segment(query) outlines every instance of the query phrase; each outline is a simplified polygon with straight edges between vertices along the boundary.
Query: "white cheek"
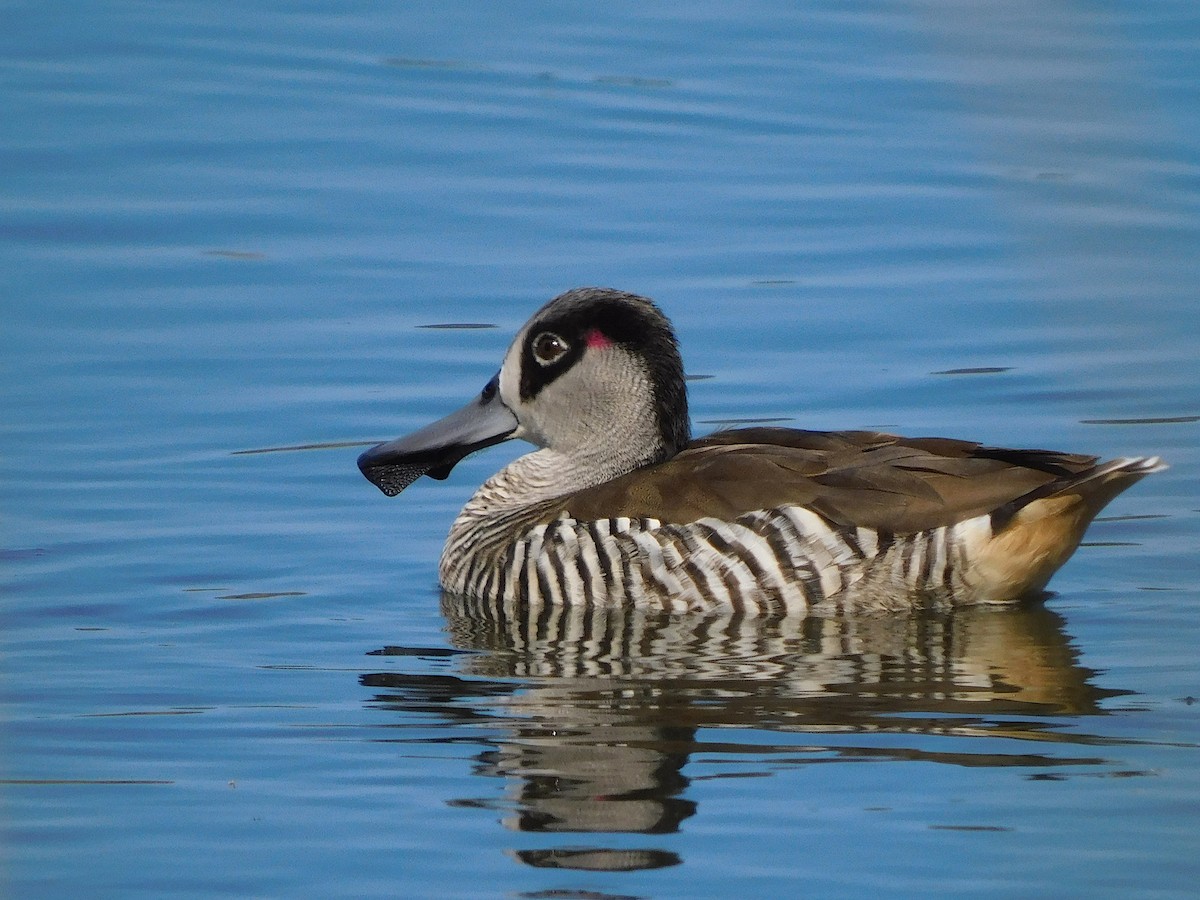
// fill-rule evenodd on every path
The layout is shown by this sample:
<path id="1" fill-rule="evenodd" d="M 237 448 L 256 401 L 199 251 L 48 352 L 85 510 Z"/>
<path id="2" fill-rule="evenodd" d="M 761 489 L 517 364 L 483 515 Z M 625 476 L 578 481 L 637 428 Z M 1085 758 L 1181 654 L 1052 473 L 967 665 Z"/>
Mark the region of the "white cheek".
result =
<path id="1" fill-rule="evenodd" d="M 516 411 L 520 404 L 519 380 L 520 364 L 519 344 L 515 342 L 507 352 L 499 374 L 499 392 L 501 401 L 511 410 Z"/>
<path id="2" fill-rule="evenodd" d="M 520 394 L 520 351 L 523 335 L 519 335 L 507 352 L 501 368 L 498 389 L 501 402 L 518 418 L 518 427 L 513 433 L 512 438 L 528 440 L 537 443 L 537 437 L 531 434 L 527 425 Z"/>

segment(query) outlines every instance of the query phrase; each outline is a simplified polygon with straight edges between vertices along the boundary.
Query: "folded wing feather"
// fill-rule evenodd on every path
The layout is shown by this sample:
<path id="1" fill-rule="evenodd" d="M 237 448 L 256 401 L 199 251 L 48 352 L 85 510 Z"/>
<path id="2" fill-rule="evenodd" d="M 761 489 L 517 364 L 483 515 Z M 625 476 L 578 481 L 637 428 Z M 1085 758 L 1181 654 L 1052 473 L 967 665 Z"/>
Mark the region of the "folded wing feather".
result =
<path id="1" fill-rule="evenodd" d="M 749 428 L 722 432 L 694 442 L 670 460 L 636 471 L 563 500 L 546 511 L 547 521 L 563 512 L 583 521 L 620 517 L 657 519 L 666 523 L 682 524 L 711 516 L 727 521 L 752 511 L 790 505 L 806 507 L 845 527 L 868 527 L 899 534 L 927 530 L 990 512 L 1054 481 L 1067 482 L 1094 469 L 1096 457 L 1040 451 L 997 450 L 969 442 L 938 438 L 907 439 L 875 432 L 818 432 L 773 428 Z"/>

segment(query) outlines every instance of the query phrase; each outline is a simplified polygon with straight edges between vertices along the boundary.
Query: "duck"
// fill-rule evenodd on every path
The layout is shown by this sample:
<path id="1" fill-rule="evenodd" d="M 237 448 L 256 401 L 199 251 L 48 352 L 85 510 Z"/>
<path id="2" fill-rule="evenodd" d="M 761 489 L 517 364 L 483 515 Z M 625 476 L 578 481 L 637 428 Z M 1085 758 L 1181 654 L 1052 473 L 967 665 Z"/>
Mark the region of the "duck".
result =
<path id="1" fill-rule="evenodd" d="M 1091 520 L 1120 492 L 1165 466 L 1157 456 L 1110 458 L 1035 449 L 1010 449 L 943 437 L 908 438 L 876 431 L 818 431 L 762 426 L 725 429 L 693 439 L 683 363 L 672 324 L 652 299 L 609 288 L 570 289 L 543 305 L 516 334 L 497 373 L 465 407 L 409 435 L 371 447 L 358 458 L 359 471 L 388 497 L 397 495 L 423 476 L 442 481 L 464 457 L 507 440 L 523 439 L 537 448 L 506 465 L 478 488 L 452 523 L 439 563 L 439 581 L 447 594 L 525 610 L 560 606 L 635 607 L 670 613 L 721 610 L 757 615 L 1010 603 L 1042 595 L 1051 577 L 1077 549 Z"/>

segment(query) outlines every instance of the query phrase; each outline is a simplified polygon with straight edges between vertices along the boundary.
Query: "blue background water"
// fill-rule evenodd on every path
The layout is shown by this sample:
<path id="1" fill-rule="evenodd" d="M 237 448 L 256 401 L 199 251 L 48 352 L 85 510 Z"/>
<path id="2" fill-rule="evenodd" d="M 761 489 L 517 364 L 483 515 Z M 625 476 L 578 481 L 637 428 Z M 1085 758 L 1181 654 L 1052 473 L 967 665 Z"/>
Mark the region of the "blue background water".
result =
<path id="1" fill-rule="evenodd" d="M 402 3 L 5 3 L 0 58 L 3 669 L 3 877 L 12 896 L 712 896 L 773 895 L 1186 896 L 1197 880 L 1200 461 L 1200 23 L 1191 2 L 881 3 Z M 780 418 L 811 428 L 877 428 L 1109 454 L 1160 453 L 1173 464 L 1114 503 L 1039 609 L 757 628 L 728 622 L 568 621 L 514 634 L 440 604 L 435 563 L 447 525 L 475 485 L 520 448 L 497 448 L 388 502 L 356 473 L 354 447 L 244 455 L 235 451 L 391 438 L 455 407 L 492 375 L 511 334 L 547 297 L 585 283 L 653 295 L 678 326 L 691 382 L 697 432 L 734 419 Z M 424 329 L 469 321 L 495 329 Z"/>

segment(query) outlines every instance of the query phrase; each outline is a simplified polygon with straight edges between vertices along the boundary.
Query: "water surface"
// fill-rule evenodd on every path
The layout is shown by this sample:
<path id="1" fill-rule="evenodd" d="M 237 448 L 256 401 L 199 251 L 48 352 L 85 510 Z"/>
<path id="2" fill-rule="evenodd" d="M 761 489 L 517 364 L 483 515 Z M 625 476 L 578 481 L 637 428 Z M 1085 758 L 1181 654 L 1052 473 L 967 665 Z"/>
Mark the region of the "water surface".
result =
<path id="1" fill-rule="evenodd" d="M 934 1 L 785 4 L 463 4 L 254 3 L 236 13 L 212 3 L 7 4 L 0 68 L 2 434 L 0 507 L 3 877 L 12 896 L 516 896 L 520 897 L 931 896 L 1188 896 L 1194 893 L 1200 782 L 1198 704 L 1200 345 L 1200 28 L 1187 1 L 1082 6 L 1012 0 L 977 8 Z M 507 622 L 439 595 L 435 564 L 448 523 L 474 487 L 520 448 L 498 447 L 388 502 L 356 472 L 357 444 L 396 436 L 454 408 L 487 382 L 515 329 L 552 294 L 591 283 L 653 295 L 679 327 L 697 431 L 750 420 L 820 428 L 879 428 L 1110 455 L 1160 453 L 1172 464 L 1107 509 L 1044 603 L 1021 609 L 775 622 L 594 613 Z"/>

